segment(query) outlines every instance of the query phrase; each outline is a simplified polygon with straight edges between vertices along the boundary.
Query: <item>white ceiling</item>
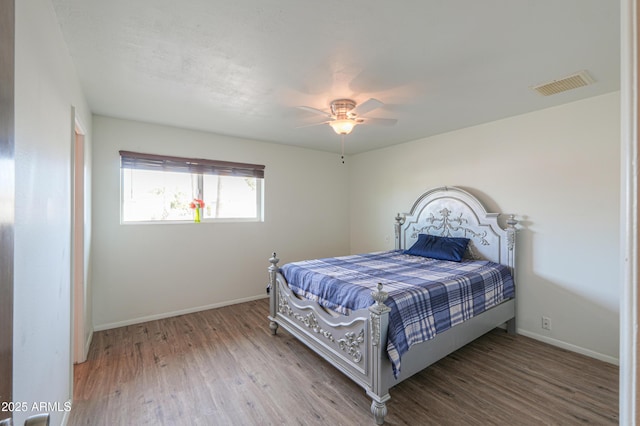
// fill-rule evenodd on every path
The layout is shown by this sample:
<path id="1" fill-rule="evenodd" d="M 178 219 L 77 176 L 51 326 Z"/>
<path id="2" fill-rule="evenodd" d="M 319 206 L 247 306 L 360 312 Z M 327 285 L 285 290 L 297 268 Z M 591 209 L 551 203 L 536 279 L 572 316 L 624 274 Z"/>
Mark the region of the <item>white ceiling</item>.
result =
<path id="1" fill-rule="evenodd" d="M 328 125 L 295 128 L 320 118 L 296 107 L 304 105 L 326 110 L 333 99 L 347 97 L 362 102 L 373 96 L 386 104 L 367 116 L 399 119 L 395 127 L 360 125 L 345 139 L 347 153 L 362 152 L 619 90 L 620 47 L 619 2 L 610 0 L 419 0 L 412 1 L 338 0 L 52 0 L 90 108 L 98 114 L 202 130 L 240 137 L 340 152 L 340 138 Z M 529 87 L 588 69 L 596 84 L 547 97 L 541 96 Z"/>

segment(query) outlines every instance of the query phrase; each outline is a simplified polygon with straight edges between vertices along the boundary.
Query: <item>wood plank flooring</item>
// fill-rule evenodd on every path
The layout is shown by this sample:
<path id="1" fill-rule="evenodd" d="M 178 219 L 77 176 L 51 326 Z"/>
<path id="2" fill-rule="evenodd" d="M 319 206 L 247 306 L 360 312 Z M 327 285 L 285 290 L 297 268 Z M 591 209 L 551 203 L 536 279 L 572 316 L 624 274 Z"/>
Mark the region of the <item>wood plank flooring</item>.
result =
<path id="1" fill-rule="evenodd" d="M 87 362 L 75 366 L 74 400 L 69 425 L 373 425 L 369 399 L 363 390 L 284 331 L 272 336 L 268 327 L 268 305 L 265 299 L 257 301 L 95 333 Z M 618 367 L 573 353 L 521 336 L 511 336 L 500 330 L 495 330 L 391 389 L 385 425 L 571 425 L 575 424 L 614 425 L 618 423 Z"/>

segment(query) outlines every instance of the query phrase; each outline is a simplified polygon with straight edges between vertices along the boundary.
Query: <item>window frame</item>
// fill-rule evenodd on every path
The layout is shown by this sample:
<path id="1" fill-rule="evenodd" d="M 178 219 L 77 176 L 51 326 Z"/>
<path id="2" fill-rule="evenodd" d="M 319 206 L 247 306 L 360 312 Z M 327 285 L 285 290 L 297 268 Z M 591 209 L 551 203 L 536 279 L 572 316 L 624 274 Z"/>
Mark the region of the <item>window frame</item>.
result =
<path id="1" fill-rule="evenodd" d="M 158 172 L 177 172 L 191 175 L 197 181 L 196 198 L 202 198 L 204 189 L 204 175 L 208 174 L 222 177 L 227 176 L 249 178 L 254 178 L 256 183 L 255 195 L 256 217 L 240 217 L 204 218 L 203 214 L 200 222 L 209 223 L 223 223 L 264 222 L 264 165 L 204 159 L 169 156 L 120 150 L 120 223 L 125 225 L 146 224 L 174 224 L 195 223 L 191 219 L 178 220 L 174 219 L 168 220 L 124 220 L 124 201 L 125 184 L 124 174 L 128 169 L 139 170 L 148 170 Z"/>

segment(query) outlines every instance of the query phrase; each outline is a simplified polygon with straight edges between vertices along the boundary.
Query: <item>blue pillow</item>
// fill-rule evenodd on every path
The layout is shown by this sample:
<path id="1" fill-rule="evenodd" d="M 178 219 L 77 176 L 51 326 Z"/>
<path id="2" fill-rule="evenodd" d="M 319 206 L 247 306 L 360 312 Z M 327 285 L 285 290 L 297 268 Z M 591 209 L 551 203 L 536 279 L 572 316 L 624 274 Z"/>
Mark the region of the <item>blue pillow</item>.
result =
<path id="1" fill-rule="evenodd" d="M 454 261 L 459 262 L 463 259 L 469 240 L 468 238 L 449 237 L 442 237 L 425 234 L 419 234 L 418 239 L 409 249 L 404 251 L 404 254 L 414 255 L 436 259 Z"/>

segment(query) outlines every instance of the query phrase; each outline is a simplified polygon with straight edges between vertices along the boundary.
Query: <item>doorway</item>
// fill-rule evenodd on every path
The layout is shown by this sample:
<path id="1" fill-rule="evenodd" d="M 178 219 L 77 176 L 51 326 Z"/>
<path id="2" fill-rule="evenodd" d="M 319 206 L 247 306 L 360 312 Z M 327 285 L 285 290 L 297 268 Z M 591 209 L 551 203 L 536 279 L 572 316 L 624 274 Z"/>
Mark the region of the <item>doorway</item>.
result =
<path id="1" fill-rule="evenodd" d="M 88 345 L 86 334 L 86 260 L 85 237 L 86 233 L 85 184 L 85 133 L 74 111 L 73 154 L 72 187 L 72 290 L 73 322 L 72 326 L 73 334 L 73 346 L 72 351 L 74 364 L 81 363 L 86 360 Z"/>

